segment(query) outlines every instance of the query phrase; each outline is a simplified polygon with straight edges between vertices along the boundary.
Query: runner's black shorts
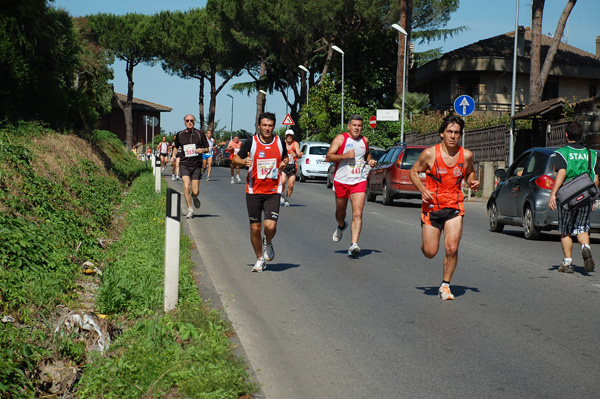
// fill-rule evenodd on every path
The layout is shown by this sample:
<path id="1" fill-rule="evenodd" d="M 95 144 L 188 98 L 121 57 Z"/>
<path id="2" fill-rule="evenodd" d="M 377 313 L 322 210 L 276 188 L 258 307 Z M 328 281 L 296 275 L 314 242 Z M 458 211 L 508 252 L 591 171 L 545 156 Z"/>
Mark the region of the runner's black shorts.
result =
<path id="1" fill-rule="evenodd" d="M 430 225 L 438 229 L 443 230 L 446 222 L 456 217 L 462 216 L 459 209 L 449 208 L 445 208 L 440 210 L 424 213 L 422 213 L 421 221 L 421 225 L 425 224 Z"/>
<path id="2" fill-rule="evenodd" d="M 284 168 L 282 172 L 286 174 L 289 177 L 296 174 L 296 165 L 294 164 L 287 164 L 285 168 Z"/>
<path id="3" fill-rule="evenodd" d="M 280 207 L 280 194 L 250 194 L 246 193 L 246 200 L 249 219 L 250 223 L 261 223 L 263 211 L 265 220 L 272 220 L 277 221 Z"/>
<path id="4" fill-rule="evenodd" d="M 180 175 L 183 176 L 190 176 L 191 180 L 200 180 L 202 175 L 202 170 L 200 166 L 192 166 L 180 164 Z"/>

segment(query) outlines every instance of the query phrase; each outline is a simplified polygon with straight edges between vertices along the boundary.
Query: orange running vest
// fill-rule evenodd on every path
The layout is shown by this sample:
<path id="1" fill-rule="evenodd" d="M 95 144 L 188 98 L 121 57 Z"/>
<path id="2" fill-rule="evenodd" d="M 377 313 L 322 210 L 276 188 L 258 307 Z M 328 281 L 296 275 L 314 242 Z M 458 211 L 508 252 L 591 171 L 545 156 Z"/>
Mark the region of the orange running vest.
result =
<path id="1" fill-rule="evenodd" d="M 458 160 L 454 166 L 447 166 L 442 157 L 441 150 L 441 144 L 435 145 L 435 158 L 433 166 L 426 176 L 426 188 L 433 193 L 434 198 L 433 202 L 422 202 L 422 212 L 426 213 L 440 210 L 446 208 L 459 209 L 462 215 L 464 212 L 464 196 L 461 187 L 462 181 L 465 177 L 465 172 L 464 151 L 462 147 L 459 147 L 459 155 Z"/>

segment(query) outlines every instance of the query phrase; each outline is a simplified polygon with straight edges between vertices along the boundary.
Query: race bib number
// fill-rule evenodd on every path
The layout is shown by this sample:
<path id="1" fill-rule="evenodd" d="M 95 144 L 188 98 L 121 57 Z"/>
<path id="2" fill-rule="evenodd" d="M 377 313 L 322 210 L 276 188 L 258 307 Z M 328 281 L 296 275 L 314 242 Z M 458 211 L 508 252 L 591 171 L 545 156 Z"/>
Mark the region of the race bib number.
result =
<path id="1" fill-rule="evenodd" d="M 192 157 L 197 156 L 199 155 L 195 152 L 196 150 L 196 145 L 194 144 L 188 144 L 183 146 L 184 154 L 185 157 Z"/>
<path id="2" fill-rule="evenodd" d="M 277 179 L 279 171 L 277 167 L 277 159 L 258 159 L 257 162 L 257 175 L 258 179 Z"/>
<path id="3" fill-rule="evenodd" d="M 352 163 L 348 164 L 349 171 L 349 175 L 352 177 L 361 177 L 363 172 L 364 163 L 360 162 L 361 163 Z"/>
<path id="4" fill-rule="evenodd" d="M 234 148 L 234 155 L 237 155 L 240 150 L 240 148 Z"/>
<path id="5" fill-rule="evenodd" d="M 295 160 L 296 161 L 294 157 L 290 155 L 288 157 L 288 163 L 292 165 L 295 164 Z"/>

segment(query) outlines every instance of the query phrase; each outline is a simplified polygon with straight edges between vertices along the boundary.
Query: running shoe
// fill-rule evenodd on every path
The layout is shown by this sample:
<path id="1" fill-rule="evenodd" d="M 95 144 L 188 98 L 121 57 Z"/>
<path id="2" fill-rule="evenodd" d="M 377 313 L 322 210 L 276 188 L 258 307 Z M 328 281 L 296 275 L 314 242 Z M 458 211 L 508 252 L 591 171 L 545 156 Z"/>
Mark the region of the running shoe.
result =
<path id="1" fill-rule="evenodd" d="M 180 180 L 180 176 L 178 175 L 176 175 L 176 180 Z"/>
<path id="2" fill-rule="evenodd" d="M 450 288 L 449 286 L 440 286 L 438 292 L 438 296 L 443 300 L 452 300 L 454 299 L 454 295 L 451 293 Z"/>
<path id="3" fill-rule="evenodd" d="M 571 262 L 566 263 L 564 260 L 559 267 L 558 270 L 558 272 L 565 273 L 572 273 L 574 272 L 574 268 L 571 263 Z"/>
<path id="4" fill-rule="evenodd" d="M 275 253 L 273 248 L 272 241 L 267 243 L 266 238 L 263 238 L 263 256 L 267 261 L 271 261 L 274 259 Z"/>
<path id="5" fill-rule="evenodd" d="M 196 197 L 192 197 L 193 201 L 194 207 L 198 209 L 199 208 L 201 207 L 201 202 L 197 196 Z"/>
<path id="6" fill-rule="evenodd" d="M 360 253 L 360 247 L 356 244 L 358 243 L 352 243 L 348 251 L 348 256 L 350 257 L 357 258 Z"/>
<path id="7" fill-rule="evenodd" d="M 239 175 L 236 175 L 237 182 L 240 183 L 241 183 L 241 179 L 240 179 Z"/>
<path id="8" fill-rule="evenodd" d="M 172 181 L 173 181 L 177 180 L 175 179 L 175 175 L 172 175 Z"/>
<path id="9" fill-rule="evenodd" d="M 209 176 L 208 178 L 207 176 L 206 181 L 210 181 L 211 180 Z"/>
<path id="10" fill-rule="evenodd" d="M 253 268 L 252 267 L 252 272 L 261 272 L 266 269 L 266 266 L 264 257 L 260 257 L 256 262 Z"/>
<path id="11" fill-rule="evenodd" d="M 289 207 L 290 206 L 288 201 L 286 200 L 284 204 L 284 207 Z"/>
<path id="12" fill-rule="evenodd" d="M 232 177 L 231 180 L 231 184 L 235 184 L 234 177 Z"/>
<path id="13" fill-rule="evenodd" d="M 338 226 L 337 226 L 332 238 L 334 242 L 336 242 L 340 241 L 343 235 L 343 231 L 347 228 L 348 224 L 344 220 L 344 224 L 343 228 L 341 228 Z"/>
<path id="14" fill-rule="evenodd" d="M 194 213 L 193 209 L 192 208 L 188 208 L 188 211 L 185 217 L 188 219 L 191 219 L 193 217 Z"/>
<path id="15" fill-rule="evenodd" d="M 585 246 L 582 249 L 582 255 L 584 262 L 584 269 L 586 272 L 590 272 L 594 271 L 595 267 L 595 263 L 592 257 L 591 251 L 589 247 Z"/>
<path id="16" fill-rule="evenodd" d="M 285 204 L 285 200 L 283 196 L 281 196 L 280 199 L 280 205 L 284 205 Z"/>

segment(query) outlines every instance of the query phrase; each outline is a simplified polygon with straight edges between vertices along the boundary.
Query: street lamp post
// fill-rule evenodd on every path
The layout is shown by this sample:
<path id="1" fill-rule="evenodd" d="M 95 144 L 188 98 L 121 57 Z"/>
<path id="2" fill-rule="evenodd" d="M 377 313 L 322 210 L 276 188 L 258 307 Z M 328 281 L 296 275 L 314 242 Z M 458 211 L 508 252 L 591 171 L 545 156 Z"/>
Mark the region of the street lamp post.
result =
<path id="1" fill-rule="evenodd" d="M 407 33 L 400 25 L 396 24 L 392 24 L 392 28 L 396 30 L 401 34 L 404 35 L 404 44 L 403 67 L 403 74 L 402 95 L 401 118 L 401 142 L 404 142 L 404 121 L 405 107 L 406 77 L 406 60 L 407 44 L 408 38 Z"/>
<path id="2" fill-rule="evenodd" d="M 263 112 L 266 112 L 266 102 L 267 92 L 261 89 L 261 90 L 258 91 L 264 95 L 263 104 Z"/>
<path id="3" fill-rule="evenodd" d="M 344 124 L 344 51 L 337 46 L 333 45 L 332 48 L 334 50 L 342 55 L 342 78 L 341 105 L 341 126 L 343 130 Z"/>
<path id="4" fill-rule="evenodd" d="M 516 3 L 515 31 L 513 57 L 513 70 L 512 77 L 511 100 L 511 116 L 509 134 L 509 165 L 513 164 L 514 156 L 514 134 L 515 122 L 513 118 L 515 111 L 515 96 L 516 84 L 517 62 L 518 39 L 519 27 L 518 29 L 519 7 L 519 0 L 517 0 Z"/>
<path id="5" fill-rule="evenodd" d="M 309 70 L 305 67 L 302 65 L 298 65 L 299 69 L 300 69 L 306 73 L 306 82 L 307 86 L 306 99 L 307 111 L 306 109 L 307 118 L 308 120 L 308 116 L 309 96 Z M 308 127 L 306 130 L 306 138 L 308 141 Z"/>
<path id="6" fill-rule="evenodd" d="M 232 95 L 228 94 L 226 95 L 231 98 L 232 103 L 231 114 L 230 134 L 230 140 L 232 140 L 233 125 L 233 121 L 234 103 L 234 99 Z"/>

